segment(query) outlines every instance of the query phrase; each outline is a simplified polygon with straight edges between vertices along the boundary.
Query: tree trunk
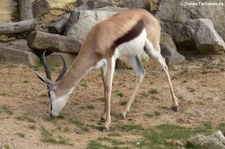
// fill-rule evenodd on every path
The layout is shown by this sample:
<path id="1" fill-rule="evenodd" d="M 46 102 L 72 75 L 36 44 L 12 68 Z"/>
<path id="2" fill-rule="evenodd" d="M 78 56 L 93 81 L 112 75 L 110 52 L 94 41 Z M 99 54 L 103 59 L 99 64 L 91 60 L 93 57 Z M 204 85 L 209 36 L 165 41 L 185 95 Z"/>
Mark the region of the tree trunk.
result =
<path id="1" fill-rule="evenodd" d="M 9 34 L 13 34 L 20 33 L 28 31 L 31 31 L 35 29 L 36 23 L 34 19 L 30 19 L 28 20 L 20 21 L 20 22 L 4 23 L 0 23 L 0 35 Z"/>
<path id="2" fill-rule="evenodd" d="M 32 4 L 32 0 L 18 0 L 19 9 L 20 15 L 20 20 L 26 20 L 33 19 Z"/>

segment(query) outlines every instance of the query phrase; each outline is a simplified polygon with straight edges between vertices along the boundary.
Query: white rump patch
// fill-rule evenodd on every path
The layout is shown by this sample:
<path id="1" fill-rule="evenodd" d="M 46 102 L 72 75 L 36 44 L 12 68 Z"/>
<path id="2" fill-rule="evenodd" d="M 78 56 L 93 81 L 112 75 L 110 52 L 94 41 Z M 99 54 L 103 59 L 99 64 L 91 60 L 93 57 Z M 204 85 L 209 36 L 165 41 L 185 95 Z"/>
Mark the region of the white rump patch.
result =
<path id="1" fill-rule="evenodd" d="M 116 59 L 123 56 L 130 57 L 134 57 L 132 56 L 138 55 L 142 52 L 145 45 L 146 37 L 147 39 L 147 34 L 146 29 L 143 29 L 143 30 L 140 35 L 133 39 L 128 42 L 126 42 L 122 44 L 117 47 L 114 53 L 114 58 Z"/>

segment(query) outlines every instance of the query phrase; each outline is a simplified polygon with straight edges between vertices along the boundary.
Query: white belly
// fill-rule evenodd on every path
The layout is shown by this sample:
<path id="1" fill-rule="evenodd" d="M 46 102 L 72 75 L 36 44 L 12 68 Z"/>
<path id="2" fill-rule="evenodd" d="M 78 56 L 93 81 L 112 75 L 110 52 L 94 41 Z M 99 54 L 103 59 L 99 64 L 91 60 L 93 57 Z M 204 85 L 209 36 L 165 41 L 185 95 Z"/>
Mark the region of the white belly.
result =
<path id="1" fill-rule="evenodd" d="M 115 60 L 116 59 L 123 56 L 127 57 L 131 57 L 137 55 L 139 55 L 143 50 L 145 43 L 146 37 L 147 39 L 147 34 L 145 29 L 144 28 L 140 35 L 133 39 L 128 42 L 126 42 L 118 46 L 115 51 L 113 56 L 114 56 Z"/>

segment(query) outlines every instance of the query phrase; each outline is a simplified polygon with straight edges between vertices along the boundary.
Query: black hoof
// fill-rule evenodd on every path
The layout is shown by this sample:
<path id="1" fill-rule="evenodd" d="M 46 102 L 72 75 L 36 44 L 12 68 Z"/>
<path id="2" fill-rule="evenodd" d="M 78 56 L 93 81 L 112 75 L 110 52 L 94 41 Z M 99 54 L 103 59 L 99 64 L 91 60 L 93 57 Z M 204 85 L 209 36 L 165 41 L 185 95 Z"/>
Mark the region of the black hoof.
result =
<path id="1" fill-rule="evenodd" d="M 125 118 L 123 114 L 121 114 L 123 113 L 119 114 L 118 119 L 120 120 L 124 120 Z"/>
<path id="2" fill-rule="evenodd" d="M 178 107 L 171 107 L 171 108 L 174 112 L 178 112 Z"/>

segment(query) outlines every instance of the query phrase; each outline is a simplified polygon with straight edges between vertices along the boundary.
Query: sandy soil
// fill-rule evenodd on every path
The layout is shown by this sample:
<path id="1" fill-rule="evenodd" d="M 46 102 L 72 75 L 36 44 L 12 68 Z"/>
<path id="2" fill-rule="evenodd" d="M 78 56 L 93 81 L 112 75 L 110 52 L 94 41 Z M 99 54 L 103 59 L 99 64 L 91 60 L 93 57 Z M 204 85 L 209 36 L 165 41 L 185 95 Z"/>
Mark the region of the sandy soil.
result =
<path id="1" fill-rule="evenodd" d="M 64 118 L 52 122 L 48 117 L 48 99 L 46 95 L 46 86 L 39 81 L 33 73 L 33 69 L 26 66 L 15 66 L 7 64 L 1 64 L 0 67 L 0 128 L 0 147 L 23 148 L 23 149 L 38 148 L 73 148 L 80 149 L 87 148 L 89 142 L 101 136 L 107 136 L 107 133 L 102 132 L 98 129 L 101 125 L 98 123 L 103 110 L 103 88 L 100 73 L 98 70 L 92 72 L 85 77 L 79 84 L 73 93 L 69 101 L 61 113 Z M 179 99 L 180 107 L 179 112 L 173 112 L 170 108 L 172 102 L 165 75 L 159 67 L 150 68 L 146 68 L 147 72 L 146 76 L 139 92 L 128 116 L 125 120 L 119 120 L 120 111 L 125 107 L 121 104 L 127 100 L 133 90 L 135 79 L 133 70 L 127 70 L 121 69 L 116 71 L 113 84 L 112 111 L 112 119 L 111 128 L 116 129 L 117 123 L 142 125 L 145 127 L 149 127 L 160 124 L 167 123 L 176 124 L 188 127 L 193 127 L 203 122 L 210 122 L 215 125 L 225 120 L 224 110 L 225 100 L 225 55 L 219 56 L 202 56 L 200 57 L 192 56 L 183 64 L 177 65 L 170 68 L 170 72 L 175 91 Z M 55 136 L 60 136 L 64 138 L 69 139 L 73 146 L 67 145 L 60 145 L 42 142 L 42 137 L 41 128 L 45 128 Z M 76 119 L 82 122 L 88 127 L 89 131 L 82 131 L 75 125 L 71 123 L 71 119 Z M 121 134 L 121 138 L 128 140 L 134 140 L 141 136 L 128 134 Z M 146 117 L 146 113 L 153 113 L 156 111 L 161 114 L 156 117 Z M 32 118 L 34 122 L 18 119 L 25 115 Z M 148 92 L 153 89 L 157 89 L 158 93 L 154 95 Z M 55 78 L 60 68 L 56 68 L 53 73 Z M 44 75 L 42 67 L 39 72 Z M 11 115 L 6 109 L 11 110 Z M 64 127 L 68 131 L 62 131 Z M 31 129 L 32 125 L 36 129 Z"/>

